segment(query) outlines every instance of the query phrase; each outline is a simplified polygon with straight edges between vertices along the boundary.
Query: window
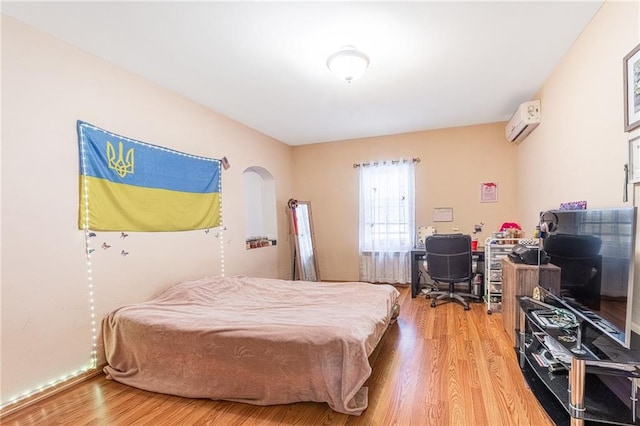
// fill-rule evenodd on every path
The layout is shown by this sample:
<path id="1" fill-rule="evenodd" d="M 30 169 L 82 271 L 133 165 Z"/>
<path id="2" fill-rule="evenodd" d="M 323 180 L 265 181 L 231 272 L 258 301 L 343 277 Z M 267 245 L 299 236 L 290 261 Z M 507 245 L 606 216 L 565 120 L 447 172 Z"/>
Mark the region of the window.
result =
<path id="1" fill-rule="evenodd" d="M 359 176 L 360 186 L 360 226 L 361 279 L 365 281 L 398 283 L 410 281 L 410 252 L 414 244 L 415 214 L 415 164 L 411 161 L 390 161 L 360 166 Z"/>

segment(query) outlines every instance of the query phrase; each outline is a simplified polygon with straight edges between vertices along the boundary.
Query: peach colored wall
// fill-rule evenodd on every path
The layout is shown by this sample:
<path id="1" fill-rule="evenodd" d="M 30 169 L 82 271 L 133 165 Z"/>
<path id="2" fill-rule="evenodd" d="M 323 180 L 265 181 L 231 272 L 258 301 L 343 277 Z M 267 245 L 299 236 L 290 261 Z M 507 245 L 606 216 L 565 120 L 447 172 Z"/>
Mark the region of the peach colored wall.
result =
<path id="1" fill-rule="evenodd" d="M 131 74 L 3 16 L 2 23 L 2 303 L 0 363 L 2 402 L 87 365 L 91 343 L 83 234 L 76 229 L 77 200 L 77 155 L 75 121 L 81 119 L 124 135 L 205 156 L 228 156 L 233 168 L 223 173 L 225 231 L 223 241 L 227 275 L 239 273 L 286 277 L 290 274 L 290 253 L 284 204 L 291 197 L 312 202 L 321 273 L 324 279 L 358 279 L 357 172 L 351 164 L 382 159 L 421 157 L 417 170 L 417 225 L 429 225 L 433 207 L 454 207 L 454 223 L 437 224 L 439 232 L 448 232 L 455 226 L 467 233 L 479 220 L 485 223 L 484 237 L 506 220 L 519 222 L 530 232 L 537 221 L 537 212 L 567 200 L 587 199 L 591 207 L 625 205 L 622 201 L 622 166 L 626 161 L 626 136 L 622 130 L 622 57 L 640 41 L 638 2 L 607 2 L 536 96 L 542 100 L 543 124 L 519 146 L 505 143 L 502 123 L 291 148 L 214 113 Z M 99 256 L 94 267 L 98 318 L 123 303 L 140 300 L 176 279 L 207 273 L 220 273 L 220 239 L 195 232 L 171 234 L 135 234 L 126 241 L 129 257 Z M 271 171 L 277 183 L 278 246 L 246 252 L 242 224 L 242 169 L 259 165 Z M 477 196 L 481 181 L 496 181 L 500 184 L 499 204 L 480 204 Z M 124 244 L 117 235 L 103 236 L 116 248 Z M 640 306 L 640 287 L 636 273 L 636 306 Z M 551 174 L 563 176 L 558 184 L 551 185 Z M 638 331 L 640 309 L 635 309 L 634 320 Z"/>
<path id="2" fill-rule="evenodd" d="M 354 163 L 417 157 L 421 159 L 416 168 L 416 225 L 434 225 L 440 233 L 453 232 L 455 227 L 461 232 L 472 233 L 474 224 L 485 223 L 483 233 L 479 235 L 481 239 L 486 238 L 504 222 L 516 220 L 516 184 L 515 145 L 507 143 L 504 136 L 504 122 L 484 125 L 447 129 L 294 147 L 294 193 L 296 198 L 311 202 L 321 278 L 332 280 L 358 280 L 358 170 L 353 168 Z M 480 203 L 480 183 L 489 181 L 499 183 L 499 199 L 497 203 Z M 452 207 L 454 221 L 433 223 L 433 210 L 437 207 Z"/>
<path id="3" fill-rule="evenodd" d="M 83 231 L 77 230 L 78 192 L 78 158 L 76 120 L 80 119 L 129 137 L 199 155 L 217 158 L 228 156 L 232 167 L 223 173 L 223 211 L 226 230 L 220 239 L 216 230 L 175 233 L 131 233 L 123 240 L 118 233 L 101 233 L 92 241 L 96 315 L 98 319 L 121 305 L 142 300 L 175 281 L 207 274 L 216 275 L 221 273 L 221 242 L 224 247 L 225 275 L 243 274 L 270 277 L 285 277 L 290 271 L 287 218 L 283 210 L 278 212 L 278 246 L 246 251 L 243 218 L 242 171 L 251 166 L 260 166 L 270 171 L 276 183 L 277 204 L 284 206 L 291 194 L 291 148 L 129 73 L 2 15 L 2 305 L 1 390 L 2 404 L 24 393 L 89 365 L 92 342 L 87 271 Z M 112 247 L 107 250 L 99 248 L 104 241 Z M 127 257 L 119 255 L 123 249 L 130 253 Z"/>
<path id="4" fill-rule="evenodd" d="M 518 177 L 518 216 L 526 223 L 534 223 L 540 210 L 557 208 L 562 201 L 586 200 L 590 208 L 602 208 L 634 205 L 633 188 L 629 187 L 629 202 L 623 202 L 624 174 L 623 168 L 628 156 L 627 136 L 623 126 L 623 57 L 640 42 L 640 2 L 607 1 L 557 67 L 535 97 L 541 99 L 542 123 L 517 149 Z M 635 273 L 634 324 L 636 332 L 640 332 L 640 273 Z"/>

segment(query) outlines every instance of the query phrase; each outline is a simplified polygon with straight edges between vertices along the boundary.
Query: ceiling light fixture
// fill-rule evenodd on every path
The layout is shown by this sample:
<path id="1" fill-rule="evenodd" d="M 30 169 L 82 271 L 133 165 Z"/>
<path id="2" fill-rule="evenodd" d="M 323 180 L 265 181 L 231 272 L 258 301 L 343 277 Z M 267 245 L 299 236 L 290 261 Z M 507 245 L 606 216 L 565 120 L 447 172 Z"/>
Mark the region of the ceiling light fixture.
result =
<path id="1" fill-rule="evenodd" d="M 331 72 L 332 72 L 340 78 L 348 83 L 350 83 L 363 75 L 369 64 L 369 60 L 368 56 L 354 47 L 354 46 L 349 45 L 342 48 L 327 58 L 327 66 Z"/>

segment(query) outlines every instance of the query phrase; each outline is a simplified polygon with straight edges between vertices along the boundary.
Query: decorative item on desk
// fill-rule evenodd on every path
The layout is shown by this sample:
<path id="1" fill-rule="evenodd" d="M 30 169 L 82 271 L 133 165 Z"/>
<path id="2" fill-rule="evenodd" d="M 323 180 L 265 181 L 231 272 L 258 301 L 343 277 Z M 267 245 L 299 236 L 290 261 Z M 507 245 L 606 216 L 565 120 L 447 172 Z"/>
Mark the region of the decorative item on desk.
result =
<path id="1" fill-rule="evenodd" d="M 477 251 L 478 247 L 478 241 L 475 231 L 472 236 L 471 245 L 472 252 L 473 251 Z"/>
<path id="2" fill-rule="evenodd" d="M 436 228 L 432 226 L 420 226 L 419 228 L 418 226 L 417 239 L 417 243 L 418 247 L 424 247 L 425 241 L 425 239 L 429 236 L 436 234 L 437 232 Z"/>
<path id="3" fill-rule="evenodd" d="M 510 222 L 506 222 L 501 225 L 500 232 L 504 232 L 510 229 L 520 230 L 522 229 L 518 223 Z"/>
<path id="4" fill-rule="evenodd" d="M 536 227 L 533 233 L 533 238 L 541 238 L 542 234 L 540 227 L 540 225 L 536 225 Z"/>
<path id="5" fill-rule="evenodd" d="M 501 225 L 500 231 L 504 234 L 504 238 L 508 239 L 502 243 L 506 244 L 516 244 L 518 239 L 523 237 L 522 229 L 519 224 L 510 222 L 506 222 Z"/>

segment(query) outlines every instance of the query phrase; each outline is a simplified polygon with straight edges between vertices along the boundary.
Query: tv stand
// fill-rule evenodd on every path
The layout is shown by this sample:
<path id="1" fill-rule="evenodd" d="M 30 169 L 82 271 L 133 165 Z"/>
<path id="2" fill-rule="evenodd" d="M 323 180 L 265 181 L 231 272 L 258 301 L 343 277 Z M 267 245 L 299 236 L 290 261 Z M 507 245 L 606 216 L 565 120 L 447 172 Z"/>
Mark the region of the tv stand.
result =
<path id="1" fill-rule="evenodd" d="M 538 301 L 526 296 L 518 296 L 519 324 L 517 348 L 521 370 L 531 389 L 555 423 L 580 426 L 586 424 L 607 424 L 638 425 L 637 399 L 637 388 L 640 383 L 640 352 L 623 347 L 612 339 L 584 322 L 580 321 L 580 316 L 565 307 Z M 560 308 L 575 315 L 579 324 L 558 329 L 553 325 L 544 325 L 539 318 L 541 313 Z M 621 376 L 629 379 L 629 406 L 621 401 L 600 379 L 599 375 Z M 548 356 L 552 351 L 556 356 Z"/>

